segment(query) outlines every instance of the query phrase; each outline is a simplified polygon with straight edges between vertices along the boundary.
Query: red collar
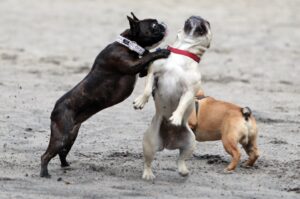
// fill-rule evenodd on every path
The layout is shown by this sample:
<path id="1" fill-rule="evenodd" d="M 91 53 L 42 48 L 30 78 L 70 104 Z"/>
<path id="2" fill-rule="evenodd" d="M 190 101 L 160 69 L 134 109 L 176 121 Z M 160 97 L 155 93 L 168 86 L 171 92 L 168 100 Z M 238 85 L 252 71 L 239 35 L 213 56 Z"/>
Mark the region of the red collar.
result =
<path id="1" fill-rule="evenodd" d="M 191 58 L 198 63 L 200 62 L 200 57 L 197 55 L 188 51 L 183 50 L 175 48 L 168 46 L 167 49 L 171 51 L 173 53 L 180 54 Z"/>

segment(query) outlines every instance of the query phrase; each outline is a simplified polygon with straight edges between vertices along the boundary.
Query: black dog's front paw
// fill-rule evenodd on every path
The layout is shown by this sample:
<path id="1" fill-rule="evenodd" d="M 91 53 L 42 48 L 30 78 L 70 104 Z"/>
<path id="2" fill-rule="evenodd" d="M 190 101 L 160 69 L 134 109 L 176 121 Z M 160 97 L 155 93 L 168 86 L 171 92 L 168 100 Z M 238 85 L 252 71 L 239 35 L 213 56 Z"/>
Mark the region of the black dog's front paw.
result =
<path id="1" fill-rule="evenodd" d="M 167 49 L 162 49 L 156 52 L 157 53 L 159 57 L 163 58 L 167 58 L 170 54 L 170 51 Z"/>
<path id="2" fill-rule="evenodd" d="M 146 66 L 139 74 L 140 79 L 141 78 L 147 76 L 148 72 L 148 66 Z"/>

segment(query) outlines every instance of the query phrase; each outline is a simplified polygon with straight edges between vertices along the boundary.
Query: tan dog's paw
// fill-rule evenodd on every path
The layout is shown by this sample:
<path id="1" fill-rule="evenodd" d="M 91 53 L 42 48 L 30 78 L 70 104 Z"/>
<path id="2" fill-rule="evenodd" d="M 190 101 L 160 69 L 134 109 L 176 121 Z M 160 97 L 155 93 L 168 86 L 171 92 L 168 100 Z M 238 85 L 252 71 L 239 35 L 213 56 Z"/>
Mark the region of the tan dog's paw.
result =
<path id="1" fill-rule="evenodd" d="M 240 166 L 243 168 L 249 169 L 253 167 L 253 166 L 246 163 Z"/>
<path id="2" fill-rule="evenodd" d="M 141 95 L 139 96 L 135 99 L 133 103 L 134 109 L 143 109 L 143 108 L 148 101 L 149 97 L 144 95 Z"/>
<path id="3" fill-rule="evenodd" d="M 226 168 L 223 170 L 223 174 L 233 174 L 234 172 L 235 171 L 231 169 L 230 171 L 228 168 Z"/>
<path id="4" fill-rule="evenodd" d="M 178 114 L 174 112 L 170 118 L 169 117 L 169 121 L 172 122 L 170 123 L 176 126 L 180 126 L 182 123 L 182 117 Z"/>
<path id="5" fill-rule="evenodd" d="M 150 180 L 154 180 L 155 179 L 155 175 L 153 174 L 152 170 L 144 170 L 142 178 L 145 180 L 150 181 Z"/>

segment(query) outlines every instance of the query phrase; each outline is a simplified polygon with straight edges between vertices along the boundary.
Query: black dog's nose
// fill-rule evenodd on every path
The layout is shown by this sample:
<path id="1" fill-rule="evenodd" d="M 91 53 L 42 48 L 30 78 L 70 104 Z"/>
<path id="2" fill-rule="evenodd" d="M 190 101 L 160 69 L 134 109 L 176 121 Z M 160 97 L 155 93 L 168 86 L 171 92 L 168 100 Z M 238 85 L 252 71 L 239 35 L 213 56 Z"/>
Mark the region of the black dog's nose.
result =
<path id="1" fill-rule="evenodd" d="M 167 25 L 163 22 L 158 23 L 160 24 L 161 28 L 161 30 L 164 34 L 167 33 Z"/>
<path id="2" fill-rule="evenodd" d="M 163 22 L 161 22 L 160 25 L 162 25 L 165 29 L 166 30 L 167 29 L 167 25 Z"/>

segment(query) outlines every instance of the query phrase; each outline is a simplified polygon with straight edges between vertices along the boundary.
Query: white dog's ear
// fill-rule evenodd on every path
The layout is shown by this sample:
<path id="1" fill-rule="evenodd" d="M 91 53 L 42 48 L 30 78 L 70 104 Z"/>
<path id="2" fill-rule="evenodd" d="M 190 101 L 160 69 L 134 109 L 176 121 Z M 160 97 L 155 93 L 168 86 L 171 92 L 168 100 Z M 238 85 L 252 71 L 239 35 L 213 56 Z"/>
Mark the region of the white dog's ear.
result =
<path id="1" fill-rule="evenodd" d="M 177 34 L 177 38 L 179 41 L 183 40 L 183 31 L 184 30 L 180 29 Z"/>
<path id="2" fill-rule="evenodd" d="M 207 23 L 209 30 L 211 28 L 210 24 L 207 20 L 206 22 Z"/>
<path id="3" fill-rule="evenodd" d="M 207 22 L 207 36 L 209 40 L 209 43 L 207 47 L 208 49 L 210 46 L 210 45 L 212 38 L 212 32 L 211 31 L 209 22 Z"/>

